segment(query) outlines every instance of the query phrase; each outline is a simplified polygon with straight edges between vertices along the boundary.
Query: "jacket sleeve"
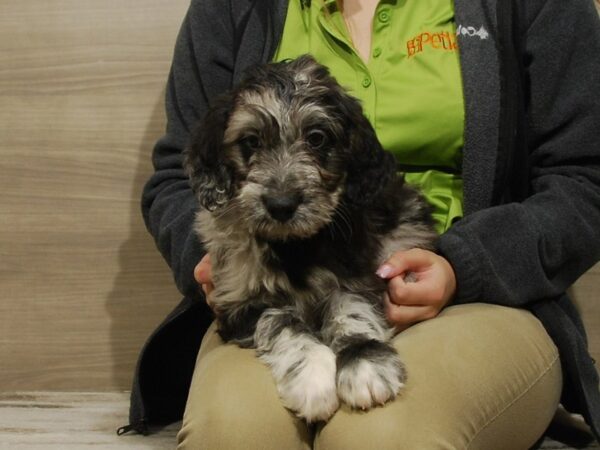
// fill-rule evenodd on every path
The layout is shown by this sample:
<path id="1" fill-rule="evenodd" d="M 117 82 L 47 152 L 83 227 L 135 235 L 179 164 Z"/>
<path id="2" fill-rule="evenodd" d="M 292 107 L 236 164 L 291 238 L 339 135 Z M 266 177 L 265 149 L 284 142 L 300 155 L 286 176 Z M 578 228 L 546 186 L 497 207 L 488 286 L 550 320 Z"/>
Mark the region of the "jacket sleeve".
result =
<path id="1" fill-rule="evenodd" d="M 530 157 L 532 194 L 525 201 L 497 206 L 470 214 L 439 238 L 438 250 L 452 263 L 457 279 L 456 303 L 479 301 L 515 306 L 525 306 L 529 303 L 558 296 L 600 258 L 600 21 L 591 0 L 533 0 L 525 2 L 526 38 L 524 56 L 528 95 L 526 99 L 528 120 L 527 129 Z"/>
<path id="2" fill-rule="evenodd" d="M 190 131 L 194 124 L 205 112 L 212 97 L 223 92 L 231 87 L 234 48 L 232 25 L 227 1 L 193 0 L 182 25 L 177 40 L 166 90 L 166 104 L 167 126 L 166 134 L 157 142 L 153 152 L 154 171 L 144 188 L 142 198 L 142 211 L 146 226 L 153 237 L 158 248 L 172 270 L 177 287 L 184 295 L 193 297 L 198 295 L 199 289 L 193 278 L 193 269 L 205 253 L 193 230 L 194 217 L 198 206 L 182 167 L 183 153 Z"/>

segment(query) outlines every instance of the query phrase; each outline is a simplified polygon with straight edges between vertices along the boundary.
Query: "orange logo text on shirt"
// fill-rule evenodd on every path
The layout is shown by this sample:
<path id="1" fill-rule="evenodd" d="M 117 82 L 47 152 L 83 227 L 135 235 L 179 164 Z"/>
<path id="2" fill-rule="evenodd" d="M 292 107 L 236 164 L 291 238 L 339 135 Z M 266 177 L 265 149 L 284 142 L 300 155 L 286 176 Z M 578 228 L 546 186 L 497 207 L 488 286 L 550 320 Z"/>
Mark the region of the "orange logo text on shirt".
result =
<path id="1" fill-rule="evenodd" d="M 456 37 L 453 33 L 447 32 L 423 32 L 407 42 L 407 47 L 408 57 L 411 57 L 429 48 L 434 50 L 457 51 L 457 44 Z"/>

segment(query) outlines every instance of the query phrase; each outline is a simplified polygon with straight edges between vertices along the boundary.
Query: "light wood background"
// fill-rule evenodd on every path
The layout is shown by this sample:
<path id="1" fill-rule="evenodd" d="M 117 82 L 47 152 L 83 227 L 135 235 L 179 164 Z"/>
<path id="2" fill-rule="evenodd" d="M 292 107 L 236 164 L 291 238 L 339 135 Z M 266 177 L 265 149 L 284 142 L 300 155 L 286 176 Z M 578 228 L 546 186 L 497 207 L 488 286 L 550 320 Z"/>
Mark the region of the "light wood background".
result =
<path id="1" fill-rule="evenodd" d="M 164 130 L 163 97 L 175 39 L 189 0 L 0 0 L 0 390 L 32 389 L 105 390 L 129 388 L 137 353 L 149 333 L 181 298 L 172 285 L 171 276 L 144 227 L 139 208 L 142 187 L 151 172 L 150 153 L 154 143 Z"/>
<path id="2" fill-rule="evenodd" d="M 148 334 L 179 299 L 169 272 L 144 228 L 138 208 L 142 186 L 151 172 L 150 150 L 164 128 L 163 103 L 164 87 L 176 34 L 189 0 L 0 0 L 0 391 L 25 390 L 84 390 L 103 391 L 128 389 L 137 354 Z M 591 334 L 594 356 L 600 361 L 600 268 L 596 268 L 581 281 L 575 292 Z"/>

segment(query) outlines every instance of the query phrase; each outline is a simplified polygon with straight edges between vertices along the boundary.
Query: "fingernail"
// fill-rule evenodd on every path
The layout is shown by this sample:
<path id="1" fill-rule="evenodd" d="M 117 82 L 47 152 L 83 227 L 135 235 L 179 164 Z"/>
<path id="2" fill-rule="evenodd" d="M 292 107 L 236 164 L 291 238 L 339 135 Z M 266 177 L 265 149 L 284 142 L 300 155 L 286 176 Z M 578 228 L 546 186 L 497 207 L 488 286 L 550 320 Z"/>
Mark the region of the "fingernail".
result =
<path id="1" fill-rule="evenodd" d="M 384 264 L 376 271 L 376 275 L 380 276 L 379 277 L 384 279 L 389 277 L 393 270 L 393 267 L 389 265 L 385 264 Z"/>

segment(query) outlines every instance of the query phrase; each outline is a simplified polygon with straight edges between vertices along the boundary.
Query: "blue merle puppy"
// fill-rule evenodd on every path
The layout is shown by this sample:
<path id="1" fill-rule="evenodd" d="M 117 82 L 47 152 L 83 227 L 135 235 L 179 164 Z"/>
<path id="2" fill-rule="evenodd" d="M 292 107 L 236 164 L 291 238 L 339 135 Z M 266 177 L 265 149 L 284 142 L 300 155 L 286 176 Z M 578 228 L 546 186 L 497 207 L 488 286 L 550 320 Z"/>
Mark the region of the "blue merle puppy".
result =
<path id="1" fill-rule="evenodd" d="M 380 264 L 395 251 L 417 247 L 430 249 L 436 236 L 426 201 L 397 174 L 393 156 L 382 148 L 358 101 L 341 88 L 327 70 L 308 55 L 295 60 L 260 66 L 249 72 L 244 81 L 210 110 L 193 135 L 186 156 L 185 166 L 202 209 L 197 214 L 196 230 L 211 256 L 215 288 L 213 302 L 222 339 L 255 349 L 260 359 L 271 368 L 283 404 L 310 423 L 331 418 L 341 401 L 365 410 L 394 398 L 407 378 L 402 361 L 389 342 L 394 330 L 385 321 L 382 298 L 387 285 L 374 274 Z"/>

